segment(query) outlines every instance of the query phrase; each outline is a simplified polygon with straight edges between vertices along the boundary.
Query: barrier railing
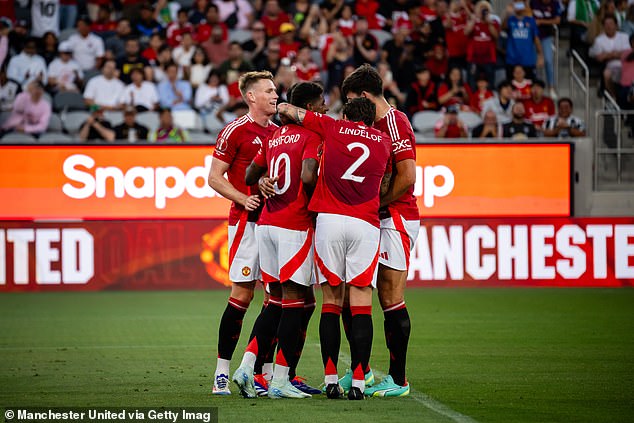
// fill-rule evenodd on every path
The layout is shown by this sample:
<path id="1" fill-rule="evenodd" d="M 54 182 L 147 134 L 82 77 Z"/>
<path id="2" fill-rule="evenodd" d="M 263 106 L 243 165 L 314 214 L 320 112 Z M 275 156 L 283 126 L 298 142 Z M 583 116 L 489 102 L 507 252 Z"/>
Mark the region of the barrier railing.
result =
<path id="1" fill-rule="evenodd" d="M 575 86 L 578 87 L 584 96 L 584 117 L 586 123 L 590 122 L 590 72 L 589 68 L 579 54 L 575 50 L 571 50 L 570 61 L 570 69 L 569 90 L 571 98 L 575 97 Z M 583 71 L 581 74 L 576 72 L 576 64 Z"/>
<path id="2" fill-rule="evenodd" d="M 634 111 L 622 110 L 614 98 L 606 91 L 602 99 L 602 110 L 595 111 L 594 146 L 594 160 L 595 164 L 594 177 L 594 190 L 600 190 L 606 188 L 615 189 L 631 188 L 634 183 L 634 176 L 630 179 L 624 178 L 625 170 L 624 164 L 630 161 L 626 158 L 631 154 L 631 162 L 634 166 L 634 145 L 625 145 L 627 140 L 632 144 L 627 135 L 624 124 L 630 115 L 634 120 Z M 612 174 L 611 163 L 616 164 L 616 175 Z"/>

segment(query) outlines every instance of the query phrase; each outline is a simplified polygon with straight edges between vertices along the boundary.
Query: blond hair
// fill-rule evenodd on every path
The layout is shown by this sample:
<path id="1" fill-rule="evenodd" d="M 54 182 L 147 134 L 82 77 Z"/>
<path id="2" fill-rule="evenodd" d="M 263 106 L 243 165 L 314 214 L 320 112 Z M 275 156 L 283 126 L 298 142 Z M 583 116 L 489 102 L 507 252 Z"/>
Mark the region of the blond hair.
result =
<path id="1" fill-rule="evenodd" d="M 252 85 L 263 79 L 268 79 L 274 82 L 274 78 L 271 72 L 267 71 L 252 71 L 244 74 L 240 76 L 239 81 L 239 89 L 242 95 L 242 96 L 246 98 L 246 92 L 250 89 Z"/>

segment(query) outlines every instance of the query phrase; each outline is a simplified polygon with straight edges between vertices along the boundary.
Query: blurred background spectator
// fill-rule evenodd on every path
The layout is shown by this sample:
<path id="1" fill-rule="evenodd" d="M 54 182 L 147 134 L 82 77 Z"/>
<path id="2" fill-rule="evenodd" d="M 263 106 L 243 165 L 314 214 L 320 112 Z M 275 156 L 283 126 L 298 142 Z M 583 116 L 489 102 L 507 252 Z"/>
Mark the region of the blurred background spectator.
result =
<path id="1" fill-rule="evenodd" d="M 458 115 L 459 109 L 459 105 L 449 105 L 442 119 L 438 121 L 434 129 L 436 139 L 437 138 L 468 138 L 468 130 L 466 125 L 460 120 Z"/>
<path id="2" fill-rule="evenodd" d="M 79 139 L 82 141 L 107 141 L 111 142 L 115 140 L 115 132 L 112 128 L 111 124 L 104 117 L 104 109 L 96 104 L 90 106 L 91 114 L 82 125 L 79 131 Z"/>
<path id="3" fill-rule="evenodd" d="M 526 120 L 525 108 L 522 102 L 518 102 L 512 105 L 512 119 L 510 122 L 503 124 L 502 131 L 502 138 L 509 138 L 514 140 L 518 140 L 537 137 L 537 132 L 535 127 L 530 121 Z"/>
<path id="4" fill-rule="evenodd" d="M 473 129 L 471 135 L 473 139 L 481 139 L 490 138 L 497 139 L 501 138 L 502 131 L 501 126 L 498 121 L 495 112 L 492 110 L 487 110 L 484 115 L 482 123 Z"/>
<path id="5" fill-rule="evenodd" d="M 160 123 L 158 128 L 154 131 L 152 131 L 149 137 L 149 141 L 156 142 L 173 142 L 180 143 L 188 141 L 188 135 L 186 131 L 174 125 L 171 110 L 167 108 L 160 109 L 159 115 Z"/>
<path id="6" fill-rule="evenodd" d="M 79 92 L 79 87 L 82 86 L 83 72 L 80 66 L 72 57 L 72 48 L 68 42 L 64 42 L 59 44 L 59 56 L 50 63 L 47 70 L 48 74 L 48 84 L 52 92 L 67 91 Z"/>
<path id="7" fill-rule="evenodd" d="M 148 128 L 136 122 L 136 109 L 133 107 L 127 107 L 124 111 L 122 123 L 114 128 L 115 135 L 115 139 L 120 140 L 126 140 L 130 142 L 146 141 L 148 137 Z"/>
<path id="8" fill-rule="evenodd" d="M 558 101 L 558 112 L 557 116 L 552 117 L 545 123 L 544 130 L 544 135 L 548 137 L 556 137 L 562 139 L 576 137 L 581 137 L 586 135 L 586 131 L 585 124 L 582 119 L 572 114 L 573 110 L 573 103 L 571 99 L 567 98 L 560 98 Z"/>
<path id="9" fill-rule="evenodd" d="M 159 103 L 161 108 L 177 110 L 187 110 L 191 109 L 190 102 L 192 95 L 192 89 L 189 82 L 178 77 L 178 66 L 172 62 L 166 66 L 166 78 L 158 84 L 158 89 Z"/>
<path id="10" fill-rule="evenodd" d="M 97 105 L 100 111 L 107 110 L 118 110 L 120 103 L 120 99 L 125 87 L 123 83 L 117 76 L 116 61 L 109 59 L 104 62 L 100 75 L 94 77 L 88 81 L 84 93 L 84 100 L 88 106 Z"/>
<path id="11" fill-rule="evenodd" d="M 1 135 L 13 131 L 28 134 L 37 137 L 47 129 L 52 111 L 50 103 L 43 98 L 44 92 L 44 87 L 40 80 L 33 80 L 28 85 L 26 91 L 17 95 L 13 103 L 10 116 L 6 122 L 2 126 Z"/>
<path id="12" fill-rule="evenodd" d="M 44 84 L 47 84 L 47 67 L 43 58 L 37 54 L 37 44 L 35 38 L 30 38 L 25 44 L 22 52 L 12 57 L 9 62 L 7 70 L 8 78 L 18 82 L 24 90 L 31 81 L 37 80 Z"/>

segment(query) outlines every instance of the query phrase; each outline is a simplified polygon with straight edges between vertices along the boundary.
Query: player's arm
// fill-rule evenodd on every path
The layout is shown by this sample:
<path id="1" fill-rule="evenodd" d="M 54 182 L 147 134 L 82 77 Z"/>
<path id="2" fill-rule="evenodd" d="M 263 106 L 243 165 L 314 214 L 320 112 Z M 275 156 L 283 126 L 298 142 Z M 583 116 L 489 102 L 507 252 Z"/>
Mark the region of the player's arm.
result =
<path id="1" fill-rule="evenodd" d="M 387 173 L 385 174 L 384 174 L 381 181 L 380 190 L 380 198 L 383 198 L 384 194 L 385 196 L 389 190 L 392 173 Z M 382 208 L 383 204 L 382 200 L 380 205 Z"/>
<path id="2" fill-rule="evenodd" d="M 248 196 L 235 188 L 224 176 L 229 169 L 230 165 L 223 161 L 214 157 L 212 160 L 210 172 L 208 179 L 209 186 L 224 197 L 228 199 L 244 206 L 247 211 L 252 211 L 259 207 L 260 201 L 257 195 Z"/>
<path id="3" fill-rule="evenodd" d="M 278 113 L 282 116 L 288 119 L 297 124 L 303 124 L 304 119 L 306 115 L 306 110 L 302 108 L 294 106 L 288 103 L 282 103 L 278 105 Z"/>
<path id="4" fill-rule="evenodd" d="M 389 186 L 385 191 L 381 190 L 381 207 L 388 205 L 402 196 L 416 182 L 416 163 L 414 159 L 405 159 L 396 163 L 396 171 L 393 178 L 389 178 Z"/>
<path id="5" fill-rule="evenodd" d="M 317 160 L 312 158 L 306 158 L 302 162 L 301 178 L 305 191 L 310 199 L 315 187 L 317 182 L 318 174 L 318 168 L 319 164 Z"/>
<path id="6" fill-rule="evenodd" d="M 268 198 L 275 195 L 275 184 L 279 177 L 272 178 L 265 176 L 267 168 L 259 165 L 253 160 L 252 163 L 247 167 L 245 178 L 245 183 L 250 186 L 257 184 L 260 191 L 265 198 Z"/>

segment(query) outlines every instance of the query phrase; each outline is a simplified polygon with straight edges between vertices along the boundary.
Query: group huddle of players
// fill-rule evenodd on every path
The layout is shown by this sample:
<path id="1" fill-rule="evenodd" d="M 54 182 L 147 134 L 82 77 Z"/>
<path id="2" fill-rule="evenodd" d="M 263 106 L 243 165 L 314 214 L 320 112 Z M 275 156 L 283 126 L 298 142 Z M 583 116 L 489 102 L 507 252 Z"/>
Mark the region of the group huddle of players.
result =
<path id="1" fill-rule="evenodd" d="M 325 378 L 323 392 L 330 398 L 362 399 L 366 396 L 406 396 L 411 391 L 405 373 L 410 321 L 404 299 L 409 257 L 419 231 L 419 214 L 413 191 L 415 179 L 415 135 L 406 116 L 391 106 L 384 98 L 381 77 L 372 66 L 362 65 L 345 79 L 341 88 L 345 102 L 342 121 L 328 117 L 321 85 L 310 82 L 297 83 L 288 91 L 288 103 L 279 104 L 273 77 L 269 72 L 249 72 L 240 77 L 239 86 L 250 112 L 227 125 L 218 136 L 209 177 L 209 186 L 232 202 L 229 218 L 229 275 L 233 288 L 219 327 L 218 357 L 213 384 L 213 394 L 229 395 L 230 361 L 240 336 L 243 317 L 252 299 L 256 281 L 261 280 L 266 286 L 265 303 L 255 323 L 240 365 L 231 377 L 244 397 L 305 398 L 323 391 L 307 385 L 295 372 L 306 339 L 306 329 L 315 307 L 313 285 L 319 282 L 323 296 L 319 333 Z M 387 376 L 377 384 L 369 364 L 373 334 L 371 314 L 373 288 L 377 288 L 379 301 L 383 310 L 386 342 L 390 353 L 390 366 Z M 340 316 L 350 346 L 351 368 L 339 379 L 337 368 L 340 345 Z M 277 112 L 283 125 L 279 127 L 270 120 Z"/>

